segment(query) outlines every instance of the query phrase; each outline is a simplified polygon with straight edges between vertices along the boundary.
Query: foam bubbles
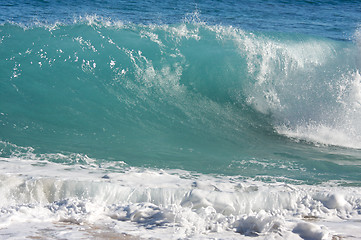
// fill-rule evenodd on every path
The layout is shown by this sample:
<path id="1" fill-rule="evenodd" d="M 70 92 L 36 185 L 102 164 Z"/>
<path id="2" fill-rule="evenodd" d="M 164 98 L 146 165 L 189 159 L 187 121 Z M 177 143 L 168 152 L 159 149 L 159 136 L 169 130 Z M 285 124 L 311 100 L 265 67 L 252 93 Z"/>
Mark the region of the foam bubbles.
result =
<path id="1" fill-rule="evenodd" d="M 325 228 L 321 228 L 321 227 L 314 224 L 305 222 L 301 222 L 300 224 L 299 222 L 293 230 L 293 232 L 299 234 L 300 237 L 304 239 L 310 239 L 319 240 L 326 239 L 330 237 L 328 232 Z"/>
<path id="2" fill-rule="evenodd" d="M 276 238 L 281 235 L 288 238 L 321 239 L 331 236 L 357 236 L 358 232 L 347 231 L 353 226 L 359 226 L 361 193 L 358 188 L 325 185 L 313 186 L 278 183 L 264 183 L 249 179 L 234 177 L 209 176 L 178 170 L 167 171 L 152 169 L 125 168 L 114 165 L 110 173 L 106 166 L 102 167 L 94 165 L 75 165 L 70 168 L 66 165 L 52 163 L 38 164 L 44 160 L 13 158 L 0 158 L 5 163 L 0 173 L 1 179 L 0 191 L 2 197 L 1 202 L 0 233 L 21 237 L 28 236 L 27 228 L 11 233 L 7 232 L 25 222 L 39 230 L 32 233 L 38 235 L 44 227 L 53 233 L 63 224 L 69 225 L 66 235 L 73 238 L 77 234 L 85 234 L 96 226 L 100 231 L 115 233 L 119 232 L 146 237 L 155 237 L 163 239 L 176 238 L 217 238 L 230 239 L 242 237 Z M 349 228 L 333 230 L 329 227 L 342 221 Z"/>

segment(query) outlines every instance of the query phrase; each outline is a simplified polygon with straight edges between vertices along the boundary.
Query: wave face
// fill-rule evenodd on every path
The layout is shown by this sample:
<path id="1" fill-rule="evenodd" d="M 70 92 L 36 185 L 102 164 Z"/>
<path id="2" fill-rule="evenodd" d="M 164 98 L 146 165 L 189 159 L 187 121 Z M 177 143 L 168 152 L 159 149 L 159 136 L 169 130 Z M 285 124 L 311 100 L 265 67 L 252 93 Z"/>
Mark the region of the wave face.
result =
<path id="1" fill-rule="evenodd" d="M 71 24 L 43 25 L 28 27 L 7 23 L 0 26 L 0 107 L 1 157 L 8 157 L 16 154 L 81 153 L 103 161 L 123 161 L 133 166 L 185 169 L 198 172 L 250 176 L 262 175 L 287 177 L 310 182 L 329 180 L 359 180 L 361 139 L 361 110 L 360 38 L 355 33 L 355 42 L 340 41 L 297 34 L 266 33 L 245 31 L 238 28 L 206 24 L 192 21 L 174 25 L 145 25 L 105 21 L 92 16 Z M 55 158 L 50 161 L 68 163 L 69 158 Z M 23 150 L 16 146 L 32 146 Z"/>

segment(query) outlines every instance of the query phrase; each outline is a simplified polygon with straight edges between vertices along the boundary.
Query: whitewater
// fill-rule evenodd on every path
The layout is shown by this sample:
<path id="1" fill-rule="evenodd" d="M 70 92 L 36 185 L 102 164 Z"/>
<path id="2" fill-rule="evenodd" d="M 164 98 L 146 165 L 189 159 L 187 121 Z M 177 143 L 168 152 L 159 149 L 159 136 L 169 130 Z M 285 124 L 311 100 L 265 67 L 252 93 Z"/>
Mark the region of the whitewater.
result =
<path id="1" fill-rule="evenodd" d="M 110 1 L 102 4 L 96 1 L 84 6 L 80 3 L 64 3 L 48 1 L 0 3 L 0 146 L 0 238 L 5 239 L 361 239 L 361 32 L 359 28 L 360 7 L 356 2 L 330 1 L 326 3 L 295 2 L 281 3 L 270 1 L 265 9 L 262 0 L 250 3 L 227 1 L 212 4 L 185 2 L 175 7 L 171 2 L 157 3 L 142 1 L 134 3 Z M 292 14 L 292 21 L 280 18 Z M 313 15 L 313 9 L 319 9 L 319 15 Z"/>

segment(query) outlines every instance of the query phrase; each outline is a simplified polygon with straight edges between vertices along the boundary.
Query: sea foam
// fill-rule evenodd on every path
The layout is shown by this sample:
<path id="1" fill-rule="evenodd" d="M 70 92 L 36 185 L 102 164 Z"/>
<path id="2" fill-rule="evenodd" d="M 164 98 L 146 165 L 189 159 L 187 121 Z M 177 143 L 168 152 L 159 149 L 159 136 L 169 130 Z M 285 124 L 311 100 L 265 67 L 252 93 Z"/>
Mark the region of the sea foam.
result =
<path id="1" fill-rule="evenodd" d="M 14 158 L 0 158 L 4 164 L 1 173 L 1 234 L 13 237 L 41 236 L 44 227 L 56 237 L 68 227 L 68 236 L 76 237 L 75 228 L 85 235 L 94 228 L 101 228 L 113 233 L 122 232 L 143 237 L 172 238 L 201 238 L 210 237 L 232 239 L 237 237 L 246 238 L 256 236 L 260 239 L 271 237 L 278 239 L 282 236 L 292 240 L 300 237 L 306 239 L 326 239 L 336 236 L 357 238 L 361 232 L 349 231 L 352 226 L 359 226 L 361 197 L 361 193 L 358 188 L 340 186 L 330 183 L 319 185 L 297 185 L 274 181 L 267 183 L 235 176 L 230 177 L 205 175 L 179 170 L 163 170 L 126 167 L 87 165 L 66 165 L 36 160 Z M 30 232 L 26 230 L 12 231 L 23 223 L 27 223 L 33 228 Z M 347 225 L 348 229 L 342 229 L 342 225 Z M 112 167 L 111 173 L 106 167 Z M 335 223 L 340 224 L 334 228 Z"/>

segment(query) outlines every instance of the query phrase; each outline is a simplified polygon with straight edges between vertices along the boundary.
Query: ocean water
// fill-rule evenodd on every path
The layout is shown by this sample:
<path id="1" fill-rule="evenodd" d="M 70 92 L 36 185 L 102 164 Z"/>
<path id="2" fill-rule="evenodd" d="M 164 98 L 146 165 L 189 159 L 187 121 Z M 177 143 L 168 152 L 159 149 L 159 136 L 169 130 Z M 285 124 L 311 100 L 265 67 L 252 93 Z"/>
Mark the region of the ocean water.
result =
<path id="1" fill-rule="evenodd" d="M 361 239 L 361 4 L 357 1 L 233 1 L 30 1 L 0 1 L 0 239 L 112 239 L 116 238 L 173 239 Z"/>

